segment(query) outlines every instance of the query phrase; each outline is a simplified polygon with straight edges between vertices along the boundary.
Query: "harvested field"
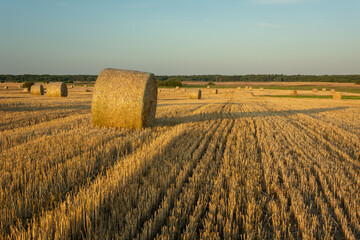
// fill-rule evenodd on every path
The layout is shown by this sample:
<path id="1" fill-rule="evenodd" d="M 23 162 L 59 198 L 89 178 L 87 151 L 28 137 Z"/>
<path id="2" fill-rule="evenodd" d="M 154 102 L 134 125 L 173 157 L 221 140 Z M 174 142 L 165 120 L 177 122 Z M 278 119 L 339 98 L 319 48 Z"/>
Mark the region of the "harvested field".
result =
<path id="1" fill-rule="evenodd" d="M 122 129 L 118 130 L 92 127 L 91 112 L 91 101 L 93 92 L 86 92 L 82 86 L 70 88 L 68 98 L 41 98 L 27 94 L 15 86 L 9 86 L 8 90 L 0 89 L 0 238 L 39 239 L 79 239 L 83 238 L 96 239 L 242 239 L 360 239 L 360 100 L 257 97 L 261 95 L 289 95 L 289 90 L 274 90 L 254 91 L 255 96 L 249 97 L 246 92 L 233 89 L 224 89 L 215 94 L 210 91 L 203 91 L 200 99 L 190 99 L 188 94 L 172 89 L 161 89 L 158 94 L 158 102 L 154 127 L 137 130 Z M 305 94 L 312 94 L 311 89 Z"/>

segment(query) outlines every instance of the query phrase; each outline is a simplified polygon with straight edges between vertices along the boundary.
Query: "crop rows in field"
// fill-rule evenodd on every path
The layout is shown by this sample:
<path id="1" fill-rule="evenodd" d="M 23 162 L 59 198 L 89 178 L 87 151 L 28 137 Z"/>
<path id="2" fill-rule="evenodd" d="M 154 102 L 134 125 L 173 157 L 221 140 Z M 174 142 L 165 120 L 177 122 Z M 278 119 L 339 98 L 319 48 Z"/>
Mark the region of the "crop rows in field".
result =
<path id="1" fill-rule="evenodd" d="M 313 103 L 306 100 L 283 100 L 246 98 L 233 93 L 209 97 L 202 100 L 189 100 L 176 93 L 165 93 L 159 100 L 156 127 L 140 130 L 110 130 L 91 127 L 89 99 L 85 97 L 66 102 L 48 102 L 41 106 L 29 99 L 19 104 L 27 109 L 6 106 L 5 113 L 11 109 L 15 112 L 13 124 L 4 124 L 0 137 L 0 230 L 5 238 L 63 238 L 176 239 L 240 239 L 244 238 L 277 239 L 311 239 L 318 238 L 360 239 L 360 121 L 360 106 L 352 102 L 341 104 L 329 101 Z M 37 118 L 36 111 L 50 114 L 53 118 L 43 118 L 28 124 L 18 124 Z M 79 111 L 72 112 L 72 106 L 82 106 Z M 5 123 L 12 115 L 1 115 Z"/>

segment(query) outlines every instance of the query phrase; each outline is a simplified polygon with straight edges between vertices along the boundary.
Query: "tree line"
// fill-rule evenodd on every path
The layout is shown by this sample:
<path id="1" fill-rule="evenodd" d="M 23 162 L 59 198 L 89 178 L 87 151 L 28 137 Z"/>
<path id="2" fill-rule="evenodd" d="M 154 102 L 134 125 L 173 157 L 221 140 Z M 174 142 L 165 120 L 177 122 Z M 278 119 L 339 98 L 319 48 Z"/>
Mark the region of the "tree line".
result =
<path id="1" fill-rule="evenodd" d="M 348 82 L 360 84 L 360 74 L 356 75 L 294 75 L 272 74 L 251 74 L 249 75 L 175 75 L 177 76 L 160 75 L 156 76 L 159 82 L 165 81 L 168 82 L 194 81 L 217 82 L 234 82 L 238 81 L 247 82 L 339 82 L 341 83 Z M 47 75 L 49 74 L 41 75 L 24 74 L 26 75 L 0 75 L 0 81 L 3 82 L 63 82 L 72 83 L 78 81 L 87 82 L 96 81 L 98 75 Z"/>

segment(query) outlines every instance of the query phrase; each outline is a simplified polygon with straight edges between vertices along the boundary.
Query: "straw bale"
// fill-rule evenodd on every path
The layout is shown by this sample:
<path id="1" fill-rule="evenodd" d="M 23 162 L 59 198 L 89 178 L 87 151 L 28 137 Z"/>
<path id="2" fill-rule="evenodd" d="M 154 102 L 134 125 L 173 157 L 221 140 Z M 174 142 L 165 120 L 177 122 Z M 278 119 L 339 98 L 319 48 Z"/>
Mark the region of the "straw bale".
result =
<path id="1" fill-rule="evenodd" d="M 263 91 L 265 89 L 261 87 L 261 88 L 258 89 L 261 91 Z"/>
<path id="2" fill-rule="evenodd" d="M 218 89 L 216 89 L 211 92 L 214 94 L 218 94 Z"/>
<path id="3" fill-rule="evenodd" d="M 251 87 L 249 87 L 248 90 L 251 91 L 254 89 Z"/>
<path id="4" fill-rule="evenodd" d="M 182 92 L 186 92 L 186 88 L 182 88 L 181 90 Z"/>
<path id="5" fill-rule="evenodd" d="M 331 93 L 335 93 L 335 89 L 331 89 L 330 92 Z"/>
<path id="6" fill-rule="evenodd" d="M 24 87 L 23 92 L 30 92 L 29 88 L 25 88 Z"/>
<path id="7" fill-rule="evenodd" d="M 8 86 L 4 86 L 4 89 L 8 89 Z"/>
<path id="8" fill-rule="evenodd" d="M 311 90 L 313 91 L 311 92 L 317 92 L 319 91 L 315 88 Z"/>
<path id="9" fill-rule="evenodd" d="M 175 89 L 178 90 L 181 88 L 178 86 L 177 85 Z"/>
<path id="10" fill-rule="evenodd" d="M 102 126 L 118 128 L 123 128 L 138 129 L 151 126 L 155 117 L 157 101 L 157 92 L 158 94 L 156 79 L 154 75 L 150 73 L 136 71 L 113 69 L 103 69 L 96 80 L 92 103 L 92 114 L 93 124 L 96 126 Z"/>
<path id="11" fill-rule="evenodd" d="M 297 96 L 298 92 L 297 94 L 297 90 L 293 90 L 291 94 L 289 95 L 293 96 Z"/>
<path id="12" fill-rule="evenodd" d="M 55 82 L 53 83 L 49 83 L 47 86 L 47 94 L 45 94 L 49 97 L 66 97 L 68 96 L 68 92 L 66 84 L 63 82 Z"/>
<path id="13" fill-rule="evenodd" d="M 337 92 L 333 94 L 333 99 L 337 100 L 341 100 L 342 98 L 342 97 L 341 93 Z"/>
<path id="14" fill-rule="evenodd" d="M 196 91 L 192 91 L 190 94 L 190 98 L 193 99 L 201 99 L 201 90 L 194 90 Z"/>
<path id="15" fill-rule="evenodd" d="M 44 90 L 43 85 L 39 84 L 34 84 L 36 85 L 32 85 L 31 88 L 31 94 L 34 95 L 44 95 Z"/>
<path id="16" fill-rule="evenodd" d="M 254 93 L 250 91 L 246 91 L 246 94 L 244 95 L 249 96 L 251 97 L 254 96 Z"/>
<path id="17" fill-rule="evenodd" d="M 208 86 L 207 85 L 207 89 L 210 89 L 212 87 Z"/>
<path id="18" fill-rule="evenodd" d="M 326 88 L 322 88 L 322 92 L 326 92 L 327 91 Z"/>
<path id="19" fill-rule="evenodd" d="M 237 87 L 237 90 L 240 91 L 241 91 L 241 87 Z"/>

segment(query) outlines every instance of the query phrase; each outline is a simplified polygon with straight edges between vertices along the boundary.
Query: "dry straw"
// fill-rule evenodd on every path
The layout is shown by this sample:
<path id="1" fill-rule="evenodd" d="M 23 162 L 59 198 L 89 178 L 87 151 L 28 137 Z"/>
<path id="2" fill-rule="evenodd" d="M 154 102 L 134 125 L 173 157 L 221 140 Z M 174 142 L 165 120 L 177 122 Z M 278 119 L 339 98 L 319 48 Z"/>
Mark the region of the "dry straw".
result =
<path id="1" fill-rule="evenodd" d="M 331 89 L 330 92 L 331 93 L 335 93 L 335 89 Z"/>
<path id="2" fill-rule="evenodd" d="M 190 98 L 193 99 L 201 99 L 201 90 L 194 90 L 196 91 L 192 91 L 190 94 Z"/>
<path id="3" fill-rule="evenodd" d="M 322 92 L 326 92 L 327 91 L 326 88 L 322 88 Z"/>
<path id="4" fill-rule="evenodd" d="M 68 96 L 68 92 L 66 84 L 62 82 L 55 82 L 47 85 L 47 91 L 46 95 L 49 97 L 66 97 Z"/>
<path id="5" fill-rule="evenodd" d="M 341 93 L 337 92 L 333 94 L 333 99 L 337 100 L 341 100 L 342 98 L 342 97 Z"/>
<path id="6" fill-rule="evenodd" d="M 149 73 L 128 70 L 110 69 L 104 69 L 99 75 L 96 82 L 92 102 L 92 114 L 93 124 L 96 126 L 102 126 L 118 128 L 124 128 L 139 129 L 145 127 L 151 126 L 155 117 L 157 101 L 157 85 L 155 76 L 153 74 Z"/>
<path id="7" fill-rule="evenodd" d="M 214 94 L 218 94 L 218 89 L 216 89 L 211 92 Z"/>
<path id="8" fill-rule="evenodd" d="M 311 92 L 317 92 L 319 91 L 315 88 L 311 90 L 313 91 Z"/>
<path id="9" fill-rule="evenodd" d="M 44 95 L 44 90 L 43 85 L 39 84 L 35 84 L 37 85 L 32 85 L 31 88 L 31 94 L 34 95 Z"/>
<path id="10" fill-rule="evenodd" d="M 291 94 L 289 95 L 293 96 L 297 96 L 298 92 L 297 94 L 297 90 L 293 90 Z"/>

